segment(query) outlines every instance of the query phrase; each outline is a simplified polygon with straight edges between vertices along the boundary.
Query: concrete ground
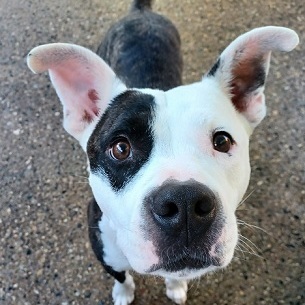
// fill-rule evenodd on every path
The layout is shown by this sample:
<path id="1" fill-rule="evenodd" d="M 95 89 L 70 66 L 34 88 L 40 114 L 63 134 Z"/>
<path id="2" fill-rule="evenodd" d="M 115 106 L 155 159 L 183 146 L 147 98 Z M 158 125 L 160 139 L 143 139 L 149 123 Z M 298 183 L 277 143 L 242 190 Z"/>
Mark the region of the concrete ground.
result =
<path id="1" fill-rule="evenodd" d="M 46 75 L 34 75 L 26 68 L 25 59 L 30 48 L 40 44 L 59 41 L 76 43 L 95 50 L 109 25 L 127 11 L 130 1 L 108 0 L 8 0 L 0 0 L 0 118 L 0 204 L 0 304 L 28 305 L 37 304 L 111 304 L 112 280 L 105 274 L 91 251 L 87 238 L 86 207 L 90 194 L 85 168 L 85 156 L 76 142 L 66 134 L 61 126 L 61 107 Z M 191 283 L 188 304 L 223 305 L 281 304 L 290 305 L 305 304 L 305 137 L 305 7 L 302 0 L 287 1 L 256 0 L 252 1 L 238 0 L 155 0 L 155 10 L 170 17 L 178 27 L 182 38 L 185 65 L 184 74 L 185 83 L 197 80 L 213 63 L 222 49 L 238 35 L 254 27 L 273 24 L 291 27 L 300 34 L 301 43 L 297 49 L 287 54 L 274 54 L 266 89 L 268 116 L 255 132 L 252 138 L 251 151 L 252 176 L 248 193 L 254 192 L 237 212 L 238 218 L 249 224 L 240 227 L 241 232 L 249 241 L 247 246 L 240 245 L 245 251 L 236 251 L 235 259 L 227 269 Z M 137 286 L 135 304 L 171 304 L 164 294 L 164 287 L 160 279 L 136 276 Z"/>

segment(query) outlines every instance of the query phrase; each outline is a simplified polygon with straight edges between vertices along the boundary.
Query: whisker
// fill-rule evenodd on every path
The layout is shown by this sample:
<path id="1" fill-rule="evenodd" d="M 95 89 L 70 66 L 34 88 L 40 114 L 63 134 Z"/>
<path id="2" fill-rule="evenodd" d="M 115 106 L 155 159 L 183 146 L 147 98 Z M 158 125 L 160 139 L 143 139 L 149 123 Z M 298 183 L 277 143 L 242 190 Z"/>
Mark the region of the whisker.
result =
<path id="1" fill-rule="evenodd" d="M 240 247 L 242 247 L 247 250 L 251 250 L 253 253 L 257 253 L 256 252 L 250 245 L 249 246 L 247 242 L 241 239 L 239 239 Z"/>
<path id="2" fill-rule="evenodd" d="M 267 234 L 268 235 L 270 235 L 270 233 L 269 233 L 265 230 L 262 228 L 258 226 L 247 223 L 245 221 L 238 219 L 237 220 L 237 224 L 242 225 L 243 225 L 250 228 L 251 229 L 257 229 Z"/>
<path id="3" fill-rule="evenodd" d="M 251 255 L 255 256 L 263 260 L 265 259 L 261 256 L 257 254 L 250 251 L 243 250 L 243 253 L 247 253 Z"/>
<path id="4" fill-rule="evenodd" d="M 251 241 L 251 240 L 244 236 L 240 234 L 239 233 L 239 237 L 242 238 L 247 241 L 252 245 L 259 251 L 261 250 Z"/>
<path id="5" fill-rule="evenodd" d="M 257 253 L 252 252 L 254 251 L 248 250 L 243 244 L 240 248 L 240 252 L 242 252 L 244 259 L 246 259 L 246 255 L 245 254 L 257 255 L 255 254 Z"/>
<path id="6" fill-rule="evenodd" d="M 199 278 L 196 278 L 190 282 L 188 282 L 188 292 L 191 289 L 195 289 L 193 290 L 198 291 L 201 285 L 200 286 L 201 282 L 200 282 L 202 277 L 197 277 Z"/>
<path id="7" fill-rule="evenodd" d="M 240 251 L 238 248 L 237 252 L 238 251 L 242 252 L 242 253 L 243 257 L 238 256 L 235 254 L 232 260 L 236 260 L 234 259 L 238 260 L 245 261 L 246 263 L 247 259 L 244 253 L 243 252 L 244 251 Z"/>
<path id="8" fill-rule="evenodd" d="M 241 252 L 243 256 L 244 259 L 245 257 L 245 255 L 243 249 L 239 246 L 241 245 L 236 245 L 236 250 Z"/>
<path id="9" fill-rule="evenodd" d="M 237 207 L 237 211 L 239 209 L 241 205 L 245 203 L 245 201 L 249 199 L 256 190 L 255 188 L 254 190 L 253 190 L 239 203 Z"/>
<path id="10" fill-rule="evenodd" d="M 260 258 L 263 259 L 263 257 L 257 253 L 256 252 L 251 246 L 247 244 L 244 240 L 240 239 L 239 240 L 240 243 L 239 246 L 244 248 L 243 251 L 244 253 L 248 253 Z"/>

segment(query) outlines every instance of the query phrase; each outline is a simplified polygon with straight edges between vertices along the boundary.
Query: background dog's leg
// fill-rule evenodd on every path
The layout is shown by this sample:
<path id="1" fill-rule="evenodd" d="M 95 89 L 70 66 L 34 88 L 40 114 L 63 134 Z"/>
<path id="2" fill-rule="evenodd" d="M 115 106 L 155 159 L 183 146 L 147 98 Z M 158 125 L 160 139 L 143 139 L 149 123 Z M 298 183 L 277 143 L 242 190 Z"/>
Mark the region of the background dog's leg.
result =
<path id="1" fill-rule="evenodd" d="M 187 281 L 183 280 L 167 279 L 165 280 L 166 288 L 166 294 L 168 298 L 169 298 L 177 304 L 183 304 L 186 302 L 187 296 Z"/>
<path id="2" fill-rule="evenodd" d="M 115 283 L 112 291 L 112 295 L 114 303 L 114 305 L 126 305 L 131 304 L 134 299 L 134 295 L 135 285 L 132 276 L 126 270 L 125 275 L 126 277 L 124 282 L 120 282 L 117 280 L 115 280 Z"/>

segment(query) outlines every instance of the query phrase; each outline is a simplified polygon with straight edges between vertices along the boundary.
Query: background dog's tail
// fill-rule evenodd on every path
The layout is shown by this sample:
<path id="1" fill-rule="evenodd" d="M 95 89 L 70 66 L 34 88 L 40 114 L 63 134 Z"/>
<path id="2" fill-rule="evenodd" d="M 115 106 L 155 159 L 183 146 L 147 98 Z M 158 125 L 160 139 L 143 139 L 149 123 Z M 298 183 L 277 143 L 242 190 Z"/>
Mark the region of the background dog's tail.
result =
<path id="1" fill-rule="evenodd" d="M 134 0 L 131 8 L 132 12 L 134 10 L 141 10 L 150 9 L 152 8 L 152 4 L 153 0 Z"/>

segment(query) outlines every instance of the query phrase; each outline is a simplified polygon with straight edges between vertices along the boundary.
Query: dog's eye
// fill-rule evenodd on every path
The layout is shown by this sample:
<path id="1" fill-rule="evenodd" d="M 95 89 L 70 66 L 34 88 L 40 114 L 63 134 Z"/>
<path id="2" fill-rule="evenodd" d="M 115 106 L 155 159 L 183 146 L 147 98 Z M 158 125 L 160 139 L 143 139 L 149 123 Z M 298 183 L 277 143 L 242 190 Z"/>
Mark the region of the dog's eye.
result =
<path id="1" fill-rule="evenodd" d="M 231 135 L 226 132 L 222 131 L 218 131 L 220 132 L 216 132 L 213 137 L 213 143 L 214 149 L 220 152 L 225 153 L 229 152 L 229 151 L 234 143 L 234 141 L 231 136 Z"/>
<path id="2" fill-rule="evenodd" d="M 114 159 L 120 161 L 122 161 L 128 158 L 131 154 L 131 146 L 129 142 L 126 138 L 121 138 L 117 140 L 116 140 L 112 145 L 109 152 L 110 152 L 110 156 Z"/>

